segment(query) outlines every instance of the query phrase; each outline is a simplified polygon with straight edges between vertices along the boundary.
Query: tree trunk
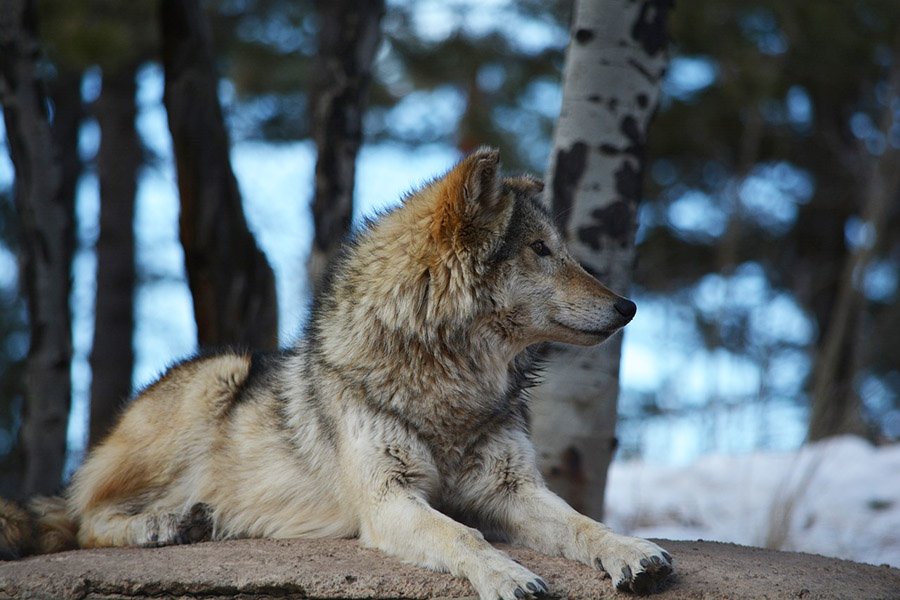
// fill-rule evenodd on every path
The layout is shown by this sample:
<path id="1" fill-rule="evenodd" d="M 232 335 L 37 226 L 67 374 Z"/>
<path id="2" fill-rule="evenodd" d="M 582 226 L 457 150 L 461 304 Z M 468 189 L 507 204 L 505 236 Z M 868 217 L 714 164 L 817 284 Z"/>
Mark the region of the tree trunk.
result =
<path id="1" fill-rule="evenodd" d="M 865 175 L 859 186 L 864 191 L 861 218 L 871 230 L 871 239 L 854 251 L 848 249 L 840 276 L 831 290 L 827 312 L 817 318 L 821 333 L 814 363 L 810 392 L 811 408 L 808 442 L 836 435 L 847 434 L 865 435 L 866 428 L 862 418 L 860 400 L 855 388 L 855 380 L 858 370 L 862 318 L 866 308 L 866 299 L 860 291 L 860 280 L 874 257 L 877 244 L 882 241 L 886 233 L 891 210 L 900 195 L 900 150 L 888 143 L 884 152 L 872 157 L 864 147 L 856 146 L 851 151 L 851 157 L 863 156 L 868 159 L 868 168 L 860 170 Z M 882 112 L 879 125 L 886 138 L 896 122 L 893 103 L 888 102 Z M 888 88 L 888 98 L 897 98 L 900 93 L 900 65 L 895 61 L 891 71 Z M 895 50 L 900 51 L 900 39 Z"/>
<path id="2" fill-rule="evenodd" d="M 5 0 L 0 7 L 0 91 L 10 152 L 15 169 L 15 202 L 21 221 L 21 260 L 22 287 L 27 298 L 31 337 L 25 372 L 26 401 L 22 432 L 26 464 L 22 495 L 55 493 L 61 483 L 66 451 L 66 434 L 70 405 L 71 322 L 68 302 L 69 298 L 73 231 L 72 197 L 67 195 L 59 149 L 48 119 L 47 100 L 42 89 L 37 62 L 39 49 L 36 37 L 35 4 L 28 0 Z M 60 105 L 56 113 L 64 112 Z"/>
<path id="3" fill-rule="evenodd" d="M 628 292 L 633 267 L 637 204 L 641 194 L 646 131 L 657 104 L 659 84 L 667 62 L 665 23 L 671 0 L 611 0 L 606 2 L 576 1 L 572 35 L 566 57 L 563 87 L 563 102 L 546 179 L 555 216 L 566 234 L 576 259 L 619 294 Z M 621 336 L 617 336 L 597 348 L 551 345 L 546 350 L 547 364 L 543 383 L 534 390 L 532 427 L 542 469 L 550 486 L 580 511 L 598 518 L 602 516 L 607 469 L 616 445 L 615 430 Z"/>
<path id="4" fill-rule="evenodd" d="M 202 346 L 239 345 L 268 349 L 277 347 L 277 305 L 273 273 L 247 226 L 236 181 L 230 165 L 228 138 L 217 93 L 218 85 L 208 24 L 197 0 L 163 0 L 161 4 L 161 22 L 165 79 L 164 101 L 173 142 L 180 197 L 180 238 L 184 248 L 187 274 L 192 295 L 199 342 Z"/>
<path id="5" fill-rule="evenodd" d="M 134 326 L 135 249 L 134 216 L 138 173 L 142 163 L 142 147 L 135 127 L 136 107 L 136 67 L 132 65 L 103 74 L 103 84 L 96 111 L 101 133 L 101 141 L 97 157 L 97 164 L 100 192 L 100 228 L 97 246 L 97 279 L 94 334 L 90 363 L 92 373 L 89 441 L 92 445 L 102 439 L 116 418 L 120 404 L 130 396 L 134 358 L 132 338 Z"/>
<path id="6" fill-rule="evenodd" d="M 308 262 L 308 276 L 312 290 L 317 290 L 351 225 L 355 176 L 355 164 L 362 137 L 362 118 L 371 79 L 371 67 L 380 42 L 380 21 L 384 11 L 384 0 L 361 2 L 350 0 L 336 0 L 317 4 L 320 19 L 319 50 L 316 68 L 316 85 L 313 103 L 313 135 L 318 149 L 315 176 L 315 195 L 312 207 L 315 234 Z"/>

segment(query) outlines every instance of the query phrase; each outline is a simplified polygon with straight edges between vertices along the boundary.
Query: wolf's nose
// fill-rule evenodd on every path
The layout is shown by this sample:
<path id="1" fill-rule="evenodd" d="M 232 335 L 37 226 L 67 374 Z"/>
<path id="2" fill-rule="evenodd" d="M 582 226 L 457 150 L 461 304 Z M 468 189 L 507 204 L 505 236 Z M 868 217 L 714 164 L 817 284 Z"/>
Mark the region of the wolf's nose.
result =
<path id="1" fill-rule="evenodd" d="M 628 320 L 632 319 L 636 313 L 637 308 L 635 303 L 625 298 L 620 298 L 614 302 L 614 306 L 617 312 Z"/>

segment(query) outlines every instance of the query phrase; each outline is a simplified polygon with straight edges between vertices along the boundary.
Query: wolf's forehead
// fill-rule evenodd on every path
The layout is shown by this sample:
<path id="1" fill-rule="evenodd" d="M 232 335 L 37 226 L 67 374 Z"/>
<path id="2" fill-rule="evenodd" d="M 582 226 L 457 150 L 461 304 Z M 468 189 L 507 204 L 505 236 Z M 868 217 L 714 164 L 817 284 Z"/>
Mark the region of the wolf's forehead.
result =
<path id="1" fill-rule="evenodd" d="M 504 237 L 507 244 L 517 245 L 530 243 L 538 239 L 550 242 L 563 238 L 549 212 L 535 195 L 516 195 L 513 211 Z"/>
<path id="2" fill-rule="evenodd" d="M 528 217 L 530 223 L 537 229 L 545 231 L 552 237 L 562 239 L 564 236 L 550 210 L 540 195 L 532 194 L 522 199 L 523 208 Z"/>

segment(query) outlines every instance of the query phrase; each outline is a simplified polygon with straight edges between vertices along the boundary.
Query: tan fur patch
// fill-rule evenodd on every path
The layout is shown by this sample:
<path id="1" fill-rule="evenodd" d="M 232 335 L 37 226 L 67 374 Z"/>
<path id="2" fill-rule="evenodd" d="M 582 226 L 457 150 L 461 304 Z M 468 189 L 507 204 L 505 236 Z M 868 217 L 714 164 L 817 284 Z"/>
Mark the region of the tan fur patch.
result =
<path id="1" fill-rule="evenodd" d="M 464 201 L 464 196 L 466 181 L 472 166 L 469 162 L 463 162 L 439 182 L 435 194 L 435 202 L 431 232 L 431 238 L 435 241 L 437 248 L 448 249 L 455 249 L 459 231 L 464 225 L 466 219 Z"/>
<path id="2" fill-rule="evenodd" d="M 137 460 L 135 456 L 118 464 L 111 464 L 115 461 L 110 459 L 104 460 L 98 456 L 97 459 L 102 466 L 96 470 L 100 473 L 92 482 L 91 494 L 87 502 L 84 506 L 84 511 L 92 511 L 103 505 L 115 500 L 128 498 L 138 495 L 152 484 L 153 480 L 151 466 Z M 103 449 L 113 454 L 116 459 L 121 456 L 136 455 L 129 447 L 128 443 L 109 440 Z"/>
<path id="3" fill-rule="evenodd" d="M 469 156 L 461 162 L 436 184 L 431 236 L 440 248 L 449 247 L 456 251 L 461 250 L 469 245 L 461 234 L 474 226 L 478 215 L 483 210 L 492 211 L 497 203 L 499 190 L 498 174 L 499 156 L 495 150 L 483 149 Z"/>

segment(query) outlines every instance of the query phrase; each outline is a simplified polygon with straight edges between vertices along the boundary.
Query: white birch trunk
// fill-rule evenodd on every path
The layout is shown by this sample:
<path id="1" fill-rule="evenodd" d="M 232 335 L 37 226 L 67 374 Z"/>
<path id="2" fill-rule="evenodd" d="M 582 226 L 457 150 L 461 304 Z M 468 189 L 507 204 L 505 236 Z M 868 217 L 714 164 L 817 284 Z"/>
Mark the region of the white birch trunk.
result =
<path id="1" fill-rule="evenodd" d="M 667 62 L 665 23 L 671 0 L 577 0 L 565 65 L 562 110 L 556 128 L 546 183 L 554 214 L 566 233 L 576 259 L 612 289 L 625 296 L 629 291 L 634 255 L 637 203 L 640 196 L 646 130 L 657 105 L 659 84 Z M 547 483 L 579 510 L 594 517 L 602 517 L 606 472 L 616 445 L 615 430 L 621 333 L 601 346 L 589 348 L 555 345 L 546 350 L 547 366 L 542 385 L 534 390 L 532 430 Z"/>

